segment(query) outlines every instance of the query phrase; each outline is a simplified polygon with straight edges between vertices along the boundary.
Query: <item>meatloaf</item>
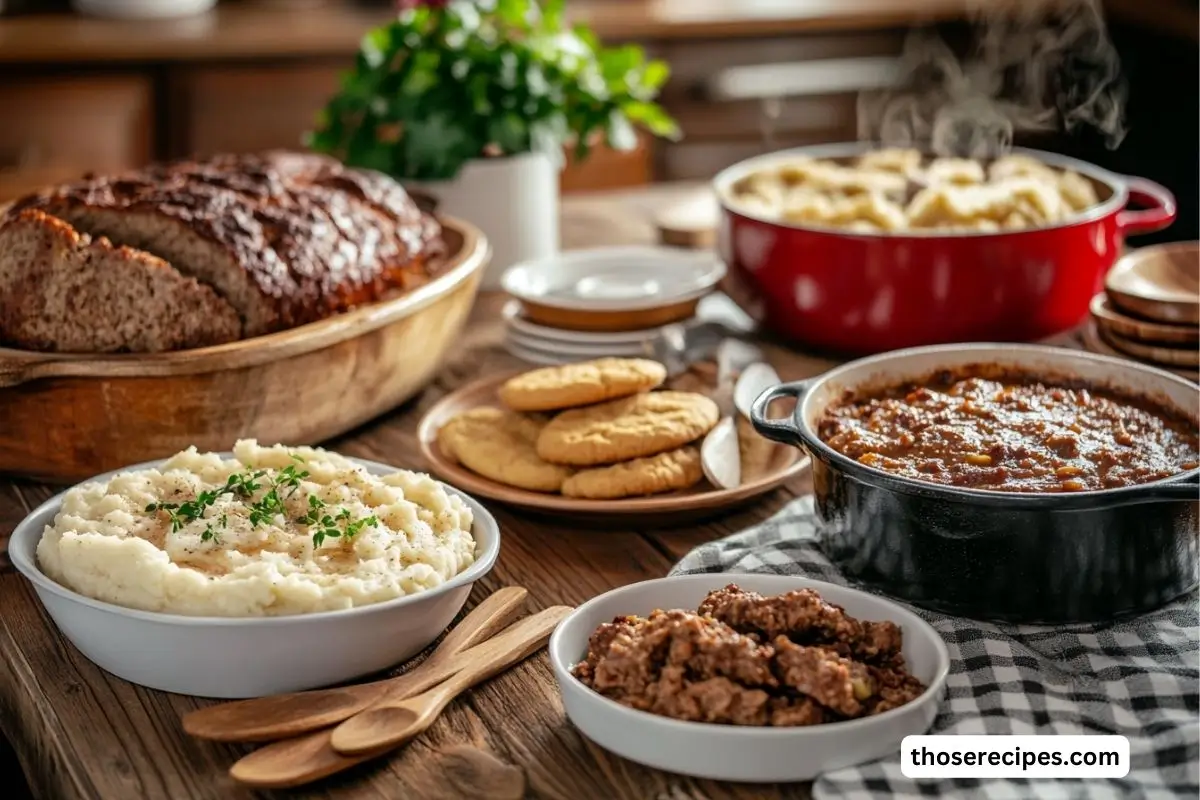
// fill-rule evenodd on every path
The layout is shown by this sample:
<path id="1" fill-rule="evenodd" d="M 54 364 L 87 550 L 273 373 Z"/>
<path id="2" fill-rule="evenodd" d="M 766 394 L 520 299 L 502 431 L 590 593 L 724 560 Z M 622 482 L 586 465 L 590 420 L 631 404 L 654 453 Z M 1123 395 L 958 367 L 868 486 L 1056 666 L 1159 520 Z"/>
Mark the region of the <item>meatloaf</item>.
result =
<path id="1" fill-rule="evenodd" d="M 284 152 L 229 156 L 156 165 L 112 176 L 92 176 L 18 200 L 0 218 L 0 234 L 11 246 L 0 250 L 0 340 L 20 347 L 75 352 L 147 352 L 194 347 L 269 333 L 312 322 L 426 282 L 437 272 L 443 248 L 438 221 L 422 212 L 398 183 L 379 173 L 348 168 L 325 156 Z M 88 270 L 104 272 L 103 286 L 53 299 L 65 287 L 89 283 Z M 60 308 L 61 324 L 36 309 Z M 47 247 L 46 236 L 75 244 Z M 150 274 L 157 276 L 153 293 L 144 290 Z M 226 305 L 237 315 L 237 325 L 231 330 Z M 180 294 L 165 303 L 165 286 Z M 10 243 L 31 241 L 15 250 Z"/>

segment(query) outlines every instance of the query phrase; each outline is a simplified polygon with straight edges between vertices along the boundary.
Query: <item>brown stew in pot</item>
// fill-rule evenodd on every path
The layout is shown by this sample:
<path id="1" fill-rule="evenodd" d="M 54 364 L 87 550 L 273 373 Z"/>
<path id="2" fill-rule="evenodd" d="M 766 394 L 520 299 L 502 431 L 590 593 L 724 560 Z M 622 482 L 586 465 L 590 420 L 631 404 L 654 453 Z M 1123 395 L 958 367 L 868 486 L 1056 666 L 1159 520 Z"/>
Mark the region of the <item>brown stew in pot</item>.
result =
<path id="1" fill-rule="evenodd" d="M 1068 492 L 1109 489 L 1151 482 L 1196 468 L 1199 462 L 1197 422 L 1149 401 L 1070 379 L 1056 379 L 1003 370 L 997 366 L 976 365 L 957 370 L 940 372 L 923 381 L 897 386 L 865 395 L 850 395 L 828 409 L 818 423 L 818 437 L 833 449 L 865 465 L 910 478 L 946 485 L 1009 492 Z"/>

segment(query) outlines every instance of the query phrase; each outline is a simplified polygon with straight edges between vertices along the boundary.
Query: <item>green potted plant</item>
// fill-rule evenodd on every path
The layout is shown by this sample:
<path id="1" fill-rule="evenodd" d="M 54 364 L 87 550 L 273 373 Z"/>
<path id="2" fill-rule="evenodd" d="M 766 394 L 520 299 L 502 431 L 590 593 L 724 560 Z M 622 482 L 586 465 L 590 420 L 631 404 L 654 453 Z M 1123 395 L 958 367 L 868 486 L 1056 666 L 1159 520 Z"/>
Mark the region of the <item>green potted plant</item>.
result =
<path id="1" fill-rule="evenodd" d="M 678 137 L 678 127 L 654 100 L 670 72 L 664 62 L 647 59 L 637 46 L 603 47 L 587 27 L 566 25 L 562 0 L 430 0 L 402 3 L 398 17 L 366 34 L 353 69 L 345 75 L 341 89 L 329 102 L 307 140 L 312 149 L 334 155 L 349 164 L 383 171 L 438 198 L 439 209 L 479 225 L 493 244 L 493 261 L 484 286 L 496 286 L 499 274 L 513 263 L 554 253 L 558 246 L 558 175 L 567 145 L 581 160 L 599 140 L 618 150 L 636 147 L 638 127 L 664 137 Z"/>

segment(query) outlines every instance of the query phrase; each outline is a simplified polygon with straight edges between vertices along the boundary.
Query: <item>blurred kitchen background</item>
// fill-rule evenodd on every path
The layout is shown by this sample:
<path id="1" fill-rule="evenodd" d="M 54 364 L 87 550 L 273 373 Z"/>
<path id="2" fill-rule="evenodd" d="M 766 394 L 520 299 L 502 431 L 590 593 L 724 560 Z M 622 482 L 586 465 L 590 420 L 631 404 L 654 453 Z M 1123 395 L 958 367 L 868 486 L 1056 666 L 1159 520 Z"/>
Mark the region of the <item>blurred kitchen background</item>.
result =
<path id="1" fill-rule="evenodd" d="M 83 13 L 106 0 L 0 0 L 0 202 L 42 185 L 73 178 L 88 170 L 110 170 L 187 154 L 297 146 L 348 65 L 365 31 L 394 13 L 392 3 L 336 0 L 220 0 L 212 11 L 172 20 L 110 19 Z M 680 141 L 644 141 L 634 152 L 606 152 L 563 171 L 564 192 L 624 187 L 662 181 L 705 180 L 725 166 L 752 155 L 791 146 L 856 139 L 860 93 L 885 90 L 901 71 L 898 60 L 913 29 L 935 30 L 950 44 L 966 42 L 979 31 L 969 20 L 1024 6 L 1017 0 L 567 0 L 568 15 L 590 24 L 605 43 L 637 42 L 670 64 L 673 74 L 660 99 L 684 131 Z M 1124 126 L 1117 136 L 1089 124 L 1076 131 L 1018 132 L 1015 141 L 1084 158 L 1115 171 L 1147 177 L 1167 185 L 1179 199 L 1179 221 L 1145 241 L 1197 239 L 1200 105 L 1197 0 L 1107 0 L 1101 3 L 1125 85 Z M 162 7 L 187 0 L 123 0 Z"/>

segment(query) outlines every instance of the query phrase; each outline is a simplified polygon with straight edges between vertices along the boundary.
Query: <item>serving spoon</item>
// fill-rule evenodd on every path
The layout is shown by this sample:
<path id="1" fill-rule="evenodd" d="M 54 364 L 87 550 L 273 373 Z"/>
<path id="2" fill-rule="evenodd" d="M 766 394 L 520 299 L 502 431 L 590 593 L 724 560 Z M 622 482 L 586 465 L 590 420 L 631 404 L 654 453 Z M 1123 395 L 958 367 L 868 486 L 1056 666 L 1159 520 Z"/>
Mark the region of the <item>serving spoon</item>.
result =
<path id="1" fill-rule="evenodd" d="M 332 730 L 322 730 L 300 737 L 272 743 L 240 759 L 230 769 L 229 775 L 239 782 L 258 788 L 290 788 L 318 780 L 383 755 L 427 729 L 449 702 L 468 688 L 502 671 L 542 648 L 558 623 L 573 610 L 569 607 L 557 606 L 541 611 L 514 624 L 502 633 L 462 654 L 472 661 L 447 682 L 406 702 L 398 701 L 382 710 L 382 715 L 373 717 L 382 727 L 367 726 L 369 731 L 379 730 L 378 741 L 385 742 L 372 749 L 364 749 L 353 755 L 345 755 L 332 748 Z M 375 715 L 373 708 L 364 714 Z"/>
<path id="2" fill-rule="evenodd" d="M 189 734 L 200 738 L 225 742 L 260 742 L 292 737 L 340 722 L 383 699 L 408 697 L 435 686 L 469 662 L 457 657 L 501 631 L 520 615 L 528 592 L 523 587 L 505 587 L 494 592 L 478 604 L 459 624 L 449 631 L 433 653 L 415 668 L 395 678 L 338 688 L 291 693 L 219 704 L 191 712 L 182 718 L 183 729 Z"/>

